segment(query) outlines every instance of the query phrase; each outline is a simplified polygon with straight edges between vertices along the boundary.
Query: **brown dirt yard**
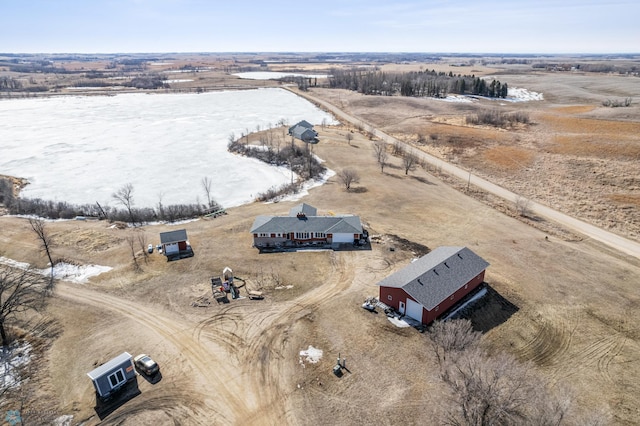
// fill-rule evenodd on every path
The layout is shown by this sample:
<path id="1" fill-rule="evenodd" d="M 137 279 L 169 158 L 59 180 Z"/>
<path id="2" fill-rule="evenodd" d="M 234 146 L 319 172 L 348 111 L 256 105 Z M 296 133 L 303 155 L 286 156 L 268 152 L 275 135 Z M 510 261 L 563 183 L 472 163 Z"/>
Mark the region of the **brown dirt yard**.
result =
<path id="1" fill-rule="evenodd" d="M 492 203 L 466 195 L 423 168 L 406 174 L 395 156 L 382 174 L 373 155 L 372 142 L 358 131 L 348 145 L 343 127 L 318 129 L 321 141 L 313 150 L 333 171 L 352 166 L 360 174 L 360 182 L 348 192 L 335 176 L 299 201 L 248 205 L 228 210 L 228 215 L 185 223 L 196 256 L 169 263 L 156 253 L 137 257 L 143 271 L 134 273 L 127 237 L 140 233 L 147 242 L 157 244 L 159 232 L 176 229 L 168 224 L 121 230 L 99 221 L 71 221 L 46 223 L 55 238 L 54 256 L 81 264 L 96 264 L 114 267 L 84 284 L 60 282 L 48 310 L 36 319 L 56 331 L 43 352 L 34 407 L 45 406 L 57 415 L 72 414 L 74 424 L 158 425 L 163 424 L 266 424 L 429 424 L 442 413 L 446 395 L 438 386 L 437 365 L 427 335 L 410 328 L 395 328 L 383 314 L 374 315 L 359 307 L 367 296 L 377 295 L 376 282 L 418 257 L 420 246 L 465 245 L 490 262 L 486 278 L 494 296 L 475 308 L 474 325 L 485 333 L 481 340 L 493 350 L 510 352 L 558 386 L 567 386 L 572 396 L 572 419 L 590 411 L 607 412 L 612 424 L 629 425 L 640 424 L 640 293 L 640 260 L 588 239 L 574 238 L 551 225 L 534 227 L 492 207 Z M 533 124 L 526 129 L 507 131 L 446 124 L 447 120 L 472 112 L 474 105 L 428 100 L 363 97 L 355 94 L 317 89 L 312 91 L 403 140 L 413 141 L 419 133 L 439 135 L 421 148 L 488 175 L 500 183 L 573 214 L 579 204 L 583 217 L 597 223 L 603 211 L 613 216 L 611 228 L 637 238 L 638 207 L 630 179 L 639 179 L 636 153 L 638 107 L 602 109 L 597 96 L 588 89 L 590 76 L 570 85 L 554 75 L 500 77 L 501 81 L 545 93 L 546 101 L 516 105 L 530 111 Z M 383 237 L 368 250 L 258 254 L 248 232 L 256 214 L 283 214 L 300 201 L 316 206 L 321 212 L 358 214 L 371 234 Z M 155 383 L 138 378 L 140 393 L 100 420 L 94 409 L 95 397 L 87 372 L 123 351 L 149 354 L 160 363 L 162 379 Z M 0 255 L 44 268 L 46 261 L 25 218 L 0 217 Z M 228 265 L 247 287 L 265 292 L 265 300 L 238 299 L 225 304 L 192 305 L 210 296 L 209 277 L 219 275 Z M 592 141 L 581 142 L 580 134 L 599 122 L 604 125 L 593 141 L 621 132 L 630 151 L 612 142 L 610 157 L 592 154 Z M 323 358 L 316 364 L 301 360 L 299 352 L 311 346 L 323 350 Z M 331 372 L 338 353 L 345 357 L 350 372 L 338 379 Z M 547 84 L 558 81 L 557 99 L 547 95 Z"/>

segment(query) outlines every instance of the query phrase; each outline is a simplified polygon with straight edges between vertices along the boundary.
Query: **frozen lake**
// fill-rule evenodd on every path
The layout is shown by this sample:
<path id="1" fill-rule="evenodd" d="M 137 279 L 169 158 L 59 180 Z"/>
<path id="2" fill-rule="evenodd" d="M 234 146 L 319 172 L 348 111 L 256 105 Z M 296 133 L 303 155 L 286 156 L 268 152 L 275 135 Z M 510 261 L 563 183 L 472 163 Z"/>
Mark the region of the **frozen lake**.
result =
<path id="1" fill-rule="evenodd" d="M 196 94 L 125 94 L 114 96 L 62 97 L 0 101 L 0 173 L 25 178 L 31 182 L 22 192 L 23 197 L 62 201 L 78 204 L 93 203 L 116 205 L 111 195 L 125 184 L 132 183 L 134 190 L 133 195 L 135 207 L 153 207 L 162 196 L 163 205 L 202 202 L 207 199 L 200 181 L 204 177 L 212 178 L 212 197 L 226 208 L 251 202 L 258 193 L 290 181 L 289 169 L 269 166 L 261 162 L 229 153 L 226 149 L 230 134 L 240 135 L 269 127 L 284 119 L 290 125 L 304 119 L 313 124 L 335 123 L 333 118 L 307 101 L 283 89 L 257 89 Z"/>

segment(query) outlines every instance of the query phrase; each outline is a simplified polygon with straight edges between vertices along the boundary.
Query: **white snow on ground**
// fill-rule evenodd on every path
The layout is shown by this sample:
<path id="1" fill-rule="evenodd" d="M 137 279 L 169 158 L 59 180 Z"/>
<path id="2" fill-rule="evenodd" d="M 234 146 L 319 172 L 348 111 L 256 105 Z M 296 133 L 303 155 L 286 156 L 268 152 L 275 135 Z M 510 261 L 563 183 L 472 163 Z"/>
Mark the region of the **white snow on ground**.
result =
<path id="1" fill-rule="evenodd" d="M 163 80 L 164 85 L 165 84 L 178 83 L 187 82 L 191 82 L 195 80 L 191 79 L 171 79 L 169 80 Z"/>
<path id="2" fill-rule="evenodd" d="M 93 265 L 74 265 L 63 262 L 59 262 L 54 266 L 53 271 L 54 278 L 75 283 L 85 283 L 92 277 L 111 270 L 112 268 L 107 266 Z M 4 264 L 16 268 L 25 270 L 30 268 L 29 263 L 20 262 L 0 256 L 0 264 Z M 51 268 L 46 268 L 44 269 L 30 269 L 34 272 L 45 276 L 49 276 L 51 272 Z"/>
<path id="3" fill-rule="evenodd" d="M 268 80 L 272 79 L 277 80 L 286 77 L 296 77 L 319 78 L 326 78 L 330 75 L 322 74 L 305 74 L 289 72 L 266 72 L 245 72 L 232 74 L 243 79 L 262 80 Z"/>
<path id="4" fill-rule="evenodd" d="M 330 125 L 338 122 L 309 102 L 283 89 L 257 89 L 253 90 L 211 92 L 196 94 L 121 94 L 114 96 L 74 96 L 0 101 L 0 167 L 3 174 L 26 178 L 31 182 L 22 192 L 22 196 L 81 204 L 101 204 L 114 205 L 112 194 L 129 182 L 134 186 L 133 198 L 135 207 L 155 207 L 161 195 L 164 205 L 201 202 L 205 196 L 200 182 L 204 176 L 212 179 L 212 197 L 226 208 L 253 202 L 257 194 L 290 181 L 291 175 L 287 167 L 274 167 L 255 159 L 232 154 L 227 151 L 228 137 L 271 127 L 282 120 L 292 125 L 303 119 L 318 125 L 325 119 Z"/>
<path id="5" fill-rule="evenodd" d="M 410 327 L 410 324 L 403 320 L 394 316 L 390 316 L 392 317 L 387 317 L 390 322 L 396 326 L 400 328 Z"/>
<path id="6" fill-rule="evenodd" d="M 466 302 L 454 310 L 447 314 L 444 318 L 444 320 L 447 320 L 451 318 L 456 315 L 459 311 L 470 305 L 474 303 L 488 293 L 486 288 L 482 288 L 482 289 Z"/>
<path id="7" fill-rule="evenodd" d="M 310 345 L 307 350 L 303 350 L 299 352 L 300 362 L 302 365 L 305 361 L 311 363 L 315 363 L 319 362 L 322 357 L 323 353 L 322 349 L 317 349 Z"/>
<path id="8" fill-rule="evenodd" d="M 72 425 L 73 415 L 63 415 L 54 419 L 52 423 L 55 426 L 68 426 Z"/>
<path id="9" fill-rule="evenodd" d="M 14 370 L 27 364 L 30 360 L 31 345 L 27 342 L 13 342 L 7 349 L 4 346 L 0 347 L 0 390 L 5 389 L 12 388 L 19 384 L 20 378 Z"/>
<path id="10" fill-rule="evenodd" d="M 534 92 L 524 88 L 508 88 L 507 98 L 488 98 L 476 96 L 458 95 L 449 95 L 444 98 L 432 98 L 435 100 L 458 103 L 472 103 L 477 98 L 483 98 L 485 99 L 512 102 L 540 101 L 544 99 L 542 93 Z"/>
<path id="11" fill-rule="evenodd" d="M 539 101 L 544 99 L 542 93 L 534 92 L 524 88 L 515 88 L 509 87 L 508 89 L 507 98 L 503 100 L 514 102 Z"/>

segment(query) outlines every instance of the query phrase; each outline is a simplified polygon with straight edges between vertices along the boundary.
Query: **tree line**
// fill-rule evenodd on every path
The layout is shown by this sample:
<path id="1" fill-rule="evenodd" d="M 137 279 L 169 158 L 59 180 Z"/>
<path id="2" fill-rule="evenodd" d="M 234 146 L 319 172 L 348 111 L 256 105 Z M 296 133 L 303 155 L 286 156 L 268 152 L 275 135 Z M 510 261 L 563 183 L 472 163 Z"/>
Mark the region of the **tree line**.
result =
<path id="1" fill-rule="evenodd" d="M 171 222 L 203 216 L 209 212 L 222 209 L 221 205 L 215 200 L 211 198 L 211 182 L 207 177 L 207 183 L 202 183 L 207 199 L 207 203 L 190 203 L 165 205 L 162 201 L 162 196 L 159 196 L 158 203 L 153 207 L 136 207 L 133 199 L 134 187 L 130 184 L 126 184 L 112 195 L 112 199 L 124 208 L 114 207 L 98 203 L 78 205 L 62 201 L 45 200 L 40 198 L 29 198 L 15 197 L 13 193 L 13 183 L 7 179 L 0 178 L 0 205 L 4 206 L 9 214 L 33 216 L 50 219 L 73 219 L 77 217 L 93 218 L 115 222 L 124 222 L 132 225 L 158 221 Z"/>
<path id="2" fill-rule="evenodd" d="M 449 94 L 482 96 L 494 98 L 505 98 L 508 93 L 508 85 L 495 79 L 488 83 L 485 79 L 471 75 L 456 75 L 452 72 L 420 71 L 416 71 L 401 73 L 390 73 L 381 71 L 359 70 L 337 70 L 333 69 L 328 80 L 330 88 L 338 88 L 356 91 L 363 94 L 389 96 L 398 95 L 416 97 L 445 97 Z"/>

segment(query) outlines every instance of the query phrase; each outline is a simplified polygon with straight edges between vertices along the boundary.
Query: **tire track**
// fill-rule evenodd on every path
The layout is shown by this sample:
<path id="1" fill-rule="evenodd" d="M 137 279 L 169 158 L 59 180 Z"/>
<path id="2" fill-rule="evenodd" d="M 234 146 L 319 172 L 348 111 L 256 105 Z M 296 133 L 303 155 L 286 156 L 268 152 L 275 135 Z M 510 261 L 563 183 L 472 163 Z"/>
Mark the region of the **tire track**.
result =
<path id="1" fill-rule="evenodd" d="M 212 352 L 207 350 L 184 331 L 193 329 L 191 324 L 186 323 L 179 319 L 162 317 L 159 313 L 134 302 L 108 294 L 60 283 L 58 289 L 58 296 L 82 304 L 86 304 L 116 312 L 123 316 L 141 324 L 153 331 L 175 347 L 185 358 L 184 362 L 192 365 L 197 372 L 195 381 L 204 379 L 203 387 L 199 387 L 194 381 L 195 392 L 202 395 L 204 401 L 208 401 L 207 410 L 209 415 L 213 413 L 225 424 L 234 424 L 237 417 L 244 417 L 247 413 L 251 412 L 253 407 L 247 406 L 244 399 L 236 398 L 235 395 L 249 392 L 255 388 L 236 383 L 237 376 L 233 376 L 225 369 L 219 367 L 230 361 L 226 358 L 221 360 Z M 218 400 L 215 406 L 209 399 L 210 395 L 202 390 L 212 386 L 216 387 Z M 154 408 L 148 405 L 147 409 Z"/>

